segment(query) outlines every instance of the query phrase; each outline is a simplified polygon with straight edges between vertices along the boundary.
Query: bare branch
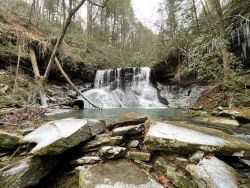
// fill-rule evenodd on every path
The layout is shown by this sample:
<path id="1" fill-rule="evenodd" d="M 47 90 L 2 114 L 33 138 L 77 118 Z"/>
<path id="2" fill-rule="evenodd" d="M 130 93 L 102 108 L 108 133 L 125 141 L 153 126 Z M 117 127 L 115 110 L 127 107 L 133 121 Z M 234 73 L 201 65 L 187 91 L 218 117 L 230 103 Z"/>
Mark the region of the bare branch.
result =
<path id="1" fill-rule="evenodd" d="M 90 3 L 96 6 L 103 8 L 105 8 L 106 5 L 109 0 L 107 0 L 101 5 L 94 2 L 91 1 L 93 0 L 88 0 Z"/>
<path id="2" fill-rule="evenodd" d="M 43 80 L 46 81 L 47 77 L 48 79 L 49 74 L 52 64 L 53 63 L 57 53 L 58 49 L 59 48 L 61 44 L 65 34 L 66 34 L 67 29 L 71 21 L 71 19 L 80 8 L 85 2 L 87 0 L 81 0 L 77 6 L 73 9 L 70 12 L 66 20 L 64 27 L 62 29 L 61 34 L 59 38 L 56 43 L 55 47 L 50 58 L 49 62 L 44 75 Z"/>

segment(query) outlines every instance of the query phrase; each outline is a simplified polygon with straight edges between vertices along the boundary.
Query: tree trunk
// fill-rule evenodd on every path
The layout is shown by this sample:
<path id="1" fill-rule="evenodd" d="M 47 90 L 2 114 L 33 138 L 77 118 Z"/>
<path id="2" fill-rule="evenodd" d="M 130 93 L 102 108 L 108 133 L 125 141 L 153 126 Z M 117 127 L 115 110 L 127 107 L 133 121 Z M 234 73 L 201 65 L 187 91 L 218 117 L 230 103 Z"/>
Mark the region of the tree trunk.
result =
<path id="1" fill-rule="evenodd" d="M 192 0 L 193 8 L 194 13 L 195 15 L 195 19 L 198 26 L 198 18 L 197 11 L 195 3 L 195 0 Z"/>
<path id="2" fill-rule="evenodd" d="M 91 2 L 89 0 L 87 3 L 87 30 L 86 39 L 85 52 L 85 56 L 88 52 L 89 44 L 90 39 L 92 36 L 93 17 L 92 12 L 93 6 Z"/>
<path id="3" fill-rule="evenodd" d="M 14 83 L 13 92 L 12 93 L 14 94 L 16 90 L 17 84 L 17 82 L 19 70 L 20 61 L 21 53 L 22 48 L 20 44 L 18 46 L 18 57 L 16 70 L 16 74 Z"/>
<path id="4" fill-rule="evenodd" d="M 66 73 L 65 72 L 62 67 L 60 63 L 57 58 L 56 56 L 55 58 L 55 62 L 58 68 L 63 76 L 72 88 L 79 94 L 94 107 L 100 109 L 102 108 L 100 107 L 99 107 L 93 103 L 83 95 L 73 83 Z"/>
<path id="5" fill-rule="evenodd" d="M 30 49 L 30 56 L 33 70 L 35 78 L 35 83 L 38 89 L 38 94 L 40 95 L 41 105 L 43 106 L 47 106 L 47 102 L 46 97 L 43 86 L 42 77 L 40 75 L 39 69 L 37 64 L 36 55 L 34 50 L 31 46 Z"/>
<path id="6" fill-rule="evenodd" d="M 227 46 L 225 42 L 224 43 L 225 39 L 225 29 L 223 17 L 222 10 L 220 2 L 220 0 L 212 0 L 212 4 L 214 11 L 215 9 L 215 13 L 217 20 L 218 27 L 220 34 L 220 38 L 222 39 L 223 43 L 223 44 L 221 48 L 221 53 L 223 60 L 223 65 L 226 70 L 229 66 L 229 62 Z"/>

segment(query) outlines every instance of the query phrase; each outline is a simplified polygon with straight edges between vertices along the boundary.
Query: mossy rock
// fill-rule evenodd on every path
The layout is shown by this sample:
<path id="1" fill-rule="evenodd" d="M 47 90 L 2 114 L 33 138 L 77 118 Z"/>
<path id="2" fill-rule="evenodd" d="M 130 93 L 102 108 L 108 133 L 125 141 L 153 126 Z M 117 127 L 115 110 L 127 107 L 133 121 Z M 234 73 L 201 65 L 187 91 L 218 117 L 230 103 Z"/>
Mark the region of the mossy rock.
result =
<path id="1" fill-rule="evenodd" d="M 194 188 L 198 187 L 196 185 L 190 176 L 187 175 L 186 172 L 173 164 L 169 163 L 169 161 L 165 161 L 164 158 L 160 157 L 158 157 L 155 162 L 154 165 L 154 170 L 159 171 L 166 175 L 171 181 L 175 187 L 180 188 L 186 188 L 190 187 Z"/>
<path id="2" fill-rule="evenodd" d="M 19 142 L 22 137 L 21 135 L 20 137 L 20 135 L 7 132 L 0 130 L 0 147 L 6 149 L 15 149 L 19 144 Z"/>

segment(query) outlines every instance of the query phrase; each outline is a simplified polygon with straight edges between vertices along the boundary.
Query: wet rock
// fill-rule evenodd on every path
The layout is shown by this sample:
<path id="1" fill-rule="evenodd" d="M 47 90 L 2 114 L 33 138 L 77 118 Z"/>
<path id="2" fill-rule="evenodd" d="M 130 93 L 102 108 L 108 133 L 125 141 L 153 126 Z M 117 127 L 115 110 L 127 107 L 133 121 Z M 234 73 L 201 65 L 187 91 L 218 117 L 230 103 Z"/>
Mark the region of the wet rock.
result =
<path id="1" fill-rule="evenodd" d="M 46 159 L 44 159 L 36 157 L 29 157 L 25 159 L 12 164 L 1 169 L 0 170 L 0 187 L 3 188 L 11 188 L 9 187 L 21 188 L 35 185 L 45 177 L 57 163 L 57 160 L 52 158 Z"/>
<path id="2" fill-rule="evenodd" d="M 19 140 L 23 137 L 21 136 L 20 135 L 7 132 L 0 130 L 0 147 L 6 149 L 15 149 L 19 144 Z"/>
<path id="3" fill-rule="evenodd" d="M 200 161 L 201 159 L 205 154 L 203 151 L 198 151 L 193 154 L 192 155 L 189 159 L 192 163 L 196 163 Z"/>
<path id="4" fill-rule="evenodd" d="M 130 140 L 128 144 L 128 147 L 131 148 L 135 148 L 139 146 L 140 142 L 137 140 Z"/>
<path id="5" fill-rule="evenodd" d="M 229 188 L 237 188 L 238 186 L 236 175 L 236 174 L 233 168 L 221 161 L 215 157 L 206 157 L 201 160 L 197 165 L 192 164 L 188 165 L 186 169 L 190 172 L 194 180 L 198 186 L 200 188 Z"/>
<path id="6" fill-rule="evenodd" d="M 94 151 L 99 150 L 101 146 L 112 146 L 121 145 L 124 141 L 125 143 L 125 137 L 123 136 L 111 136 L 108 134 L 102 134 L 95 136 L 93 139 L 88 142 L 83 144 L 80 148 L 81 151 L 84 152 Z"/>
<path id="7" fill-rule="evenodd" d="M 132 135 L 140 133 L 144 131 L 144 124 L 141 124 L 137 125 L 129 126 L 119 127 L 112 130 L 112 135 L 118 136 L 125 135 Z"/>
<path id="8" fill-rule="evenodd" d="M 106 125 L 110 129 L 118 127 L 133 125 L 141 124 L 145 122 L 147 119 L 147 117 L 142 117 L 129 114 L 130 115 L 125 115 L 122 119 L 112 122 Z"/>
<path id="9" fill-rule="evenodd" d="M 139 187 L 148 188 L 163 188 L 163 186 L 158 183 L 145 172 L 135 165 L 128 161 L 123 159 L 124 160 L 120 160 L 110 161 L 105 163 L 101 163 L 87 169 L 83 168 L 79 168 L 79 180 L 80 188 L 86 188 L 107 187 L 131 188 Z"/>
<path id="10" fill-rule="evenodd" d="M 99 162 L 102 160 L 98 157 L 94 156 L 85 156 L 83 157 L 82 157 L 78 159 L 72 160 L 70 163 L 70 164 L 75 165 L 90 164 L 94 164 Z"/>
<path id="11" fill-rule="evenodd" d="M 150 161 L 151 155 L 150 153 L 142 152 L 132 151 L 128 151 L 126 155 L 125 154 L 125 158 L 134 160 L 145 161 Z"/>
<path id="12" fill-rule="evenodd" d="M 184 171 L 180 169 L 176 166 L 174 164 L 168 163 L 170 162 L 163 159 L 165 158 L 159 157 L 158 157 L 155 162 L 154 165 L 154 169 L 163 173 L 169 178 L 175 187 L 182 188 L 192 187 L 193 188 L 197 187 L 196 185 L 189 176 L 186 175 Z"/>
<path id="13" fill-rule="evenodd" d="M 192 118 L 194 119 L 194 120 L 202 123 L 206 123 L 217 126 L 227 127 L 231 126 L 229 127 L 238 127 L 240 125 L 238 121 L 233 119 L 223 118 L 216 117 L 210 116 L 197 116 Z"/>
<path id="14" fill-rule="evenodd" d="M 230 117 L 234 117 L 236 119 L 241 122 L 250 122 L 250 109 L 244 108 L 237 108 L 233 109 L 224 110 L 217 112 L 213 112 L 213 115 L 220 116 Z"/>
<path id="15" fill-rule="evenodd" d="M 97 120 L 87 119 L 76 119 L 71 118 L 67 119 L 63 119 L 50 122 L 43 125 L 34 131 L 24 137 L 21 141 L 23 143 L 38 143 L 31 151 L 32 154 L 39 155 L 56 155 L 60 154 L 86 140 L 96 135 L 105 131 L 105 127 L 103 123 Z"/>
<path id="16" fill-rule="evenodd" d="M 151 150 L 161 150 L 166 152 L 177 153 L 185 153 L 194 152 L 198 150 L 203 151 L 209 153 L 213 153 L 221 155 L 243 156 L 250 157 L 250 144 L 240 139 L 234 137 L 221 131 L 209 128 L 201 127 L 193 125 L 183 122 L 151 122 L 150 127 L 145 137 L 144 141 L 144 145 L 146 149 Z"/>
<path id="17" fill-rule="evenodd" d="M 119 158 L 124 156 L 127 152 L 127 149 L 123 147 L 115 146 L 104 146 L 100 148 L 99 152 L 102 157 L 109 159 Z"/>

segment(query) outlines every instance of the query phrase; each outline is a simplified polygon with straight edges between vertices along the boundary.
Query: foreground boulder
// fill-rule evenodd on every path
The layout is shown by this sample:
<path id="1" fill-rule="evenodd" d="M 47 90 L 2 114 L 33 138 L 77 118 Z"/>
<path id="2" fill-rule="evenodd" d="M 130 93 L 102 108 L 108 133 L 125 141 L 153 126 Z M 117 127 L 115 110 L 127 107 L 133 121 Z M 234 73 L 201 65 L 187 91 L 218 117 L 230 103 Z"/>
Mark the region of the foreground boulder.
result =
<path id="1" fill-rule="evenodd" d="M 19 142 L 22 137 L 22 136 L 15 134 L 10 133 L 0 130 L 0 147 L 6 149 L 15 149 L 19 144 Z"/>
<path id="2" fill-rule="evenodd" d="M 24 187 L 33 186 L 35 185 L 45 177 L 57 163 L 57 160 L 52 158 L 46 159 L 47 158 L 29 157 L 25 159 L 0 169 L 0 187 L 3 188 L 20 188 Z"/>
<path id="3" fill-rule="evenodd" d="M 128 161 L 129 160 L 117 160 L 111 161 L 105 163 L 101 163 L 87 169 L 83 167 L 79 168 L 79 183 L 80 188 L 87 188 L 104 187 L 108 187 L 131 188 L 139 187 L 148 188 L 163 188 L 163 186 L 158 183 L 147 174 L 147 173 Z"/>
<path id="4" fill-rule="evenodd" d="M 192 164 L 187 166 L 187 171 L 189 171 L 199 188 L 237 188 L 238 186 L 236 175 L 236 173 L 234 169 L 225 163 L 221 161 L 215 157 L 211 156 L 212 157 L 207 157 L 200 160 L 201 161 L 197 164 Z"/>
<path id="5" fill-rule="evenodd" d="M 144 143 L 146 149 L 151 150 L 162 150 L 166 152 L 177 153 L 190 152 L 194 152 L 200 150 L 209 153 L 213 153 L 221 155 L 237 156 L 242 157 L 250 157 L 250 144 L 244 141 L 234 137 L 221 131 L 209 128 L 200 127 L 183 122 L 147 122 L 149 125 L 149 129 L 145 136 Z"/>
<path id="6" fill-rule="evenodd" d="M 23 143 L 38 143 L 31 151 L 32 154 L 41 155 L 56 155 L 60 154 L 86 140 L 96 135 L 105 131 L 105 125 L 101 122 L 97 120 L 89 119 L 76 119 L 71 118 L 67 119 L 63 119 L 50 122 L 43 125 L 34 131 L 24 137 L 21 141 Z"/>

